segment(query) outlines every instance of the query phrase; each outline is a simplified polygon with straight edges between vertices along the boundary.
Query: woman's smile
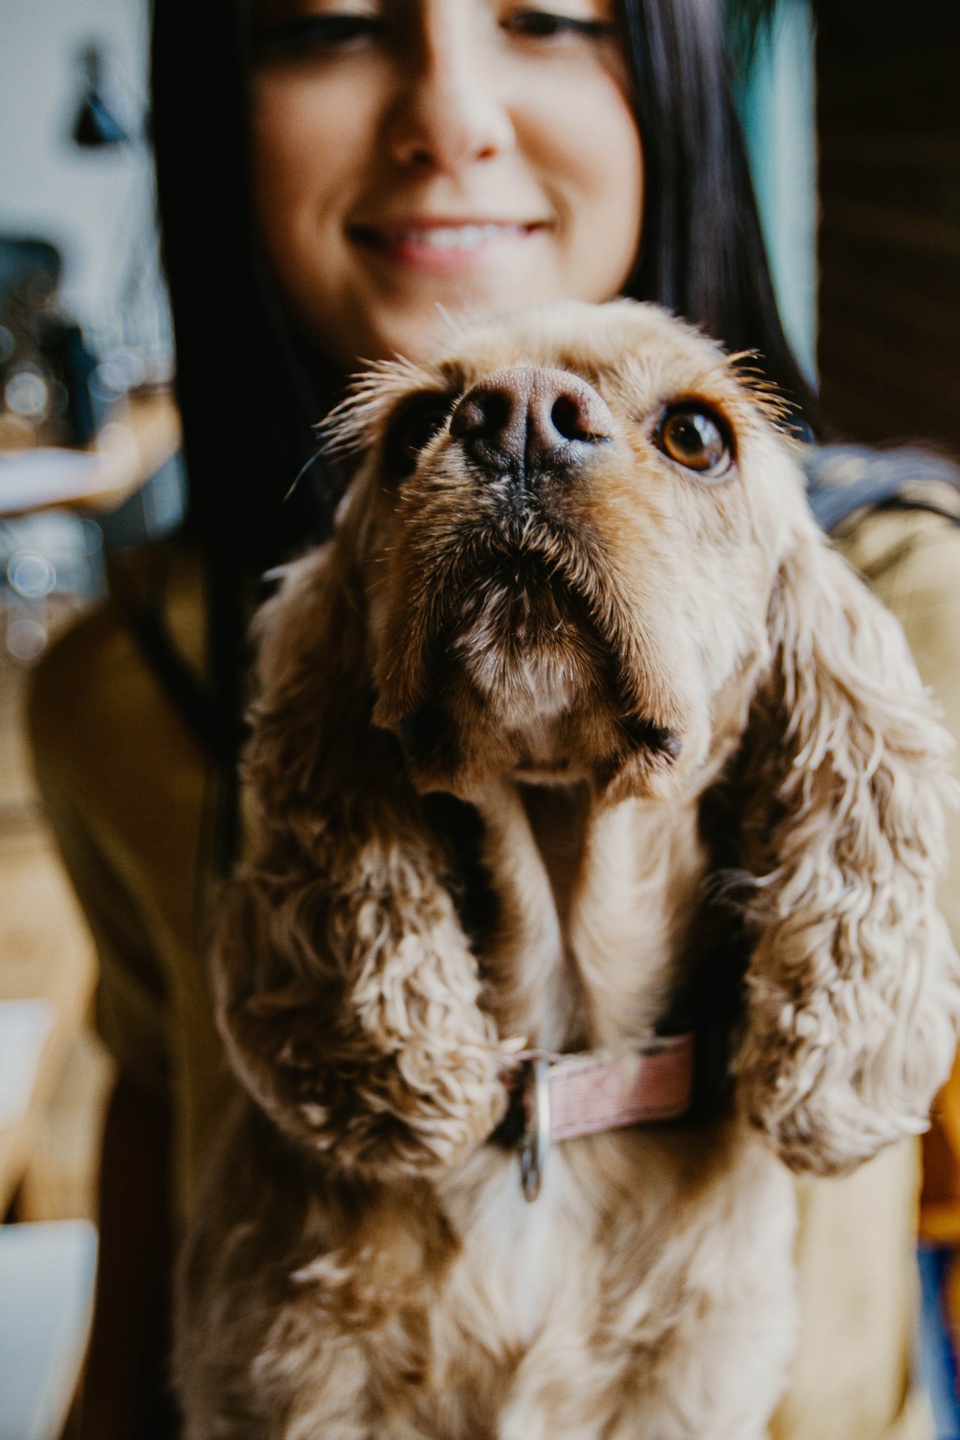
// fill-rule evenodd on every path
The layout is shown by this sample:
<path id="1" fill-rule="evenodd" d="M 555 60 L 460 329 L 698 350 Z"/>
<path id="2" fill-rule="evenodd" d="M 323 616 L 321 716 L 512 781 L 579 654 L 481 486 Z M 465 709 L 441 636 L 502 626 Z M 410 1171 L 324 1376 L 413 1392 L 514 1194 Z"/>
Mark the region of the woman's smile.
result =
<path id="1" fill-rule="evenodd" d="M 550 227 L 550 221 L 494 220 L 476 216 L 468 218 L 446 217 L 419 217 L 376 224 L 365 222 L 348 225 L 348 235 L 353 243 L 366 249 L 386 263 L 424 275 L 461 274 L 501 262 L 508 251 L 513 258 L 520 258 L 526 248 L 543 240 Z"/>
<path id="2" fill-rule="evenodd" d="M 639 246 L 643 193 L 642 152 L 609 0 L 553 0 L 549 8 L 517 5 L 516 0 L 364 0 L 351 10 L 325 0 L 263 0 L 253 92 L 253 175 L 256 207 L 268 258 L 292 319 L 335 364 L 350 370 L 357 360 L 422 352 L 438 328 L 438 303 L 448 310 L 498 310 L 562 297 L 602 301 L 619 292 L 631 273 Z"/>

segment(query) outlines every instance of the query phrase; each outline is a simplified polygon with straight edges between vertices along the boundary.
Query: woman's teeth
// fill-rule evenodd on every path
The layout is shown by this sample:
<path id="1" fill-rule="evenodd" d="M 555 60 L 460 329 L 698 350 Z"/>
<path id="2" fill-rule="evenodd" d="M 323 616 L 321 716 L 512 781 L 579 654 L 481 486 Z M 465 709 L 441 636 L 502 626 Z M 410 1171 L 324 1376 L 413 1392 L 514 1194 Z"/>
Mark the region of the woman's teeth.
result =
<path id="1" fill-rule="evenodd" d="M 394 237 L 404 244 L 424 247 L 442 251 L 473 250 L 492 240 L 509 235 L 519 235 L 525 232 L 525 226 L 518 224 L 505 225 L 495 224 L 482 224 L 478 225 L 447 226 L 405 230 Z"/>

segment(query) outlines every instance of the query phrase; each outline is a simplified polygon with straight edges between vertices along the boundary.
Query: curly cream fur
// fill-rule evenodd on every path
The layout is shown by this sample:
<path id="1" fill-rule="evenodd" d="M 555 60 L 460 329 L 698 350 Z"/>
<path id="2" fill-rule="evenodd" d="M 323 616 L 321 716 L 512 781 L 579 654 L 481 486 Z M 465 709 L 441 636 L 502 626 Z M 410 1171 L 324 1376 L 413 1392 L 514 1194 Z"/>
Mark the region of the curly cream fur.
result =
<path id="1" fill-rule="evenodd" d="M 809 541 L 790 555 L 774 602 L 773 630 L 778 660 L 769 696 L 785 723 L 776 735 L 778 773 L 767 775 L 784 815 L 769 832 L 775 865 L 763 878 L 757 916 L 763 921 L 751 967 L 748 1021 L 738 1066 L 744 1104 L 793 1167 L 834 1174 L 851 1168 L 900 1136 L 925 1130 L 930 1099 L 950 1066 L 956 1045 L 956 997 L 945 985 L 953 966 L 951 941 L 934 903 L 934 882 L 945 860 L 941 800 L 949 741 L 917 703 L 917 677 L 902 634 L 836 555 L 819 548 L 818 565 L 810 564 Z"/>
<path id="2" fill-rule="evenodd" d="M 575 304 L 465 328 L 429 364 L 385 366 L 364 380 L 336 420 L 337 443 L 366 449 L 331 544 L 298 562 L 259 619 L 260 687 L 247 772 L 253 809 L 251 847 L 226 896 L 215 961 L 218 1014 L 231 1059 L 249 1094 L 212 1162 L 183 1259 L 177 1370 L 190 1440 L 493 1440 L 760 1440 L 781 1388 L 794 1341 L 791 1168 L 837 1174 L 920 1127 L 953 1053 L 958 1015 L 957 962 L 932 898 L 942 858 L 947 745 L 896 626 L 819 536 L 769 399 L 716 346 L 653 308 L 622 303 L 596 309 Z M 729 926 L 736 900 L 752 946 L 731 1100 L 714 1114 L 676 1125 L 609 1132 L 555 1147 L 535 1206 L 521 1199 L 515 1156 L 496 1139 L 522 1046 L 628 1052 L 681 999 Z M 574 476 L 547 477 L 534 504 L 477 471 L 443 425 L 401 484 L 390 473 L 389 427 L 418 390 L 457 397 L 489 374 L 517 364 L 580 374 L 607 402 L 616 432 Z M 665 458 L 654 438 L 664 405 L 697 397 L 722 414 L 735 439 L 735 467 L 711 484 Z"/>

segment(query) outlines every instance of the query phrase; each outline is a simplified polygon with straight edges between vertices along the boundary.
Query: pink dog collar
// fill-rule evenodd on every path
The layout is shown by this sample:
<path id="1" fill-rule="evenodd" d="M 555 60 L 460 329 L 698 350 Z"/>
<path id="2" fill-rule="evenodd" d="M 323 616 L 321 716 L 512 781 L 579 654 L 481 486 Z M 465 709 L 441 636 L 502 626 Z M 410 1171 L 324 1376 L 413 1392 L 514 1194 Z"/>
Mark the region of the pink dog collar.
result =
<path id="1" fill-rule="evenodd" d="M 591 1052 L 573 1055 L 537 1055 L 531 1059 L 523 1095 L 525 1127 L 520 1147 L 522 1189 L 526 1200 L 533 1201 L 539 1193 L 545 1161 L 551 1143 L 642 1123 L 678 1119 L 689 1111 L 692 1097 L 694 1066 L 694 1035 L 690 1033 L 653 1039 L 637 1054 L 612 1059 Z"/>

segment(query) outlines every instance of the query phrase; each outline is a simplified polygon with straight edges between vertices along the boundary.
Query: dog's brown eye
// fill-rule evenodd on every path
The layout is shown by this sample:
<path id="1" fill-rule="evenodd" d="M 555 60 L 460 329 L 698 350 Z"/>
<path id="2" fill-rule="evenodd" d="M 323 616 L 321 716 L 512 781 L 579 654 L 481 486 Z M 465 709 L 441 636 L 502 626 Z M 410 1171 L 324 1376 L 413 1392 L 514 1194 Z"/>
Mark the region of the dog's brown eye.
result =
<path id="1" fill-rule="evenodd" d="M 670 408 L 660 422 L 655 437 L 657 445 L 672 460 L 706 478 L 719 478 L 726 474 L 732 462 L 732 447 L 727 428 L 719 417 L 705 407 L 688 404 Z"/>
<path id="2" fill-rule="evenodd" d="M 412 474 L 421 452 L 447 421 L 453 402 L 450 396 L 433 392 L 413 396 L 402 406 L 390 425 L 386 438 L 385 457 L 389 471 L 399 477 Z"/>

